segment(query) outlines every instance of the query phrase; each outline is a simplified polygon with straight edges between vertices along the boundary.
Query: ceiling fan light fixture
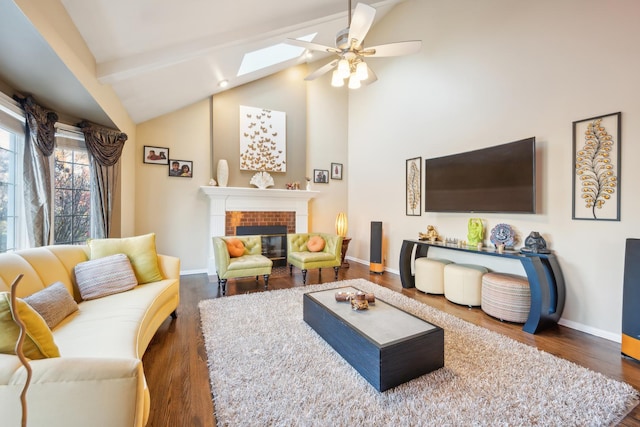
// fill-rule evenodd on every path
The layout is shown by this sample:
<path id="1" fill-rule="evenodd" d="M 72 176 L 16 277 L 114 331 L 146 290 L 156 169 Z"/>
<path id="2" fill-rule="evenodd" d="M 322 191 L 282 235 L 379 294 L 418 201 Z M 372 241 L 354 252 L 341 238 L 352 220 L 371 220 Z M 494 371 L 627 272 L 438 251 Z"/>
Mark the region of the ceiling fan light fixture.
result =
<path id="1" fill-rule="evenodd" d="M 339 70 L 333 70 L 331 84 L 334 87 L 343 87 L 344 85 L 344 80 L 340 75 L 338 71 Z"/>
<path id="2" fill-rule="evenodd" d="M 350 65 L 348 60 L 343 58 L 338 63 L 338 65 L 337 70 L 340 77 L 344 79 L 348 77 L 349 77 L 351 71 L 350 70 Z"/>
<path id="3" fill-rule="evenodd" d="M 363 61 L 357 64 L 355 73 L 359 80 L 362 81 L 367 80 L 369 76 L 367 64 Z"/>
<path id="4" fill-rule="evenodd" d="M 350 75 L 348 85 L 349 89 L 358 89 L 361 87 L 361 83 L 355 72 Z"/>

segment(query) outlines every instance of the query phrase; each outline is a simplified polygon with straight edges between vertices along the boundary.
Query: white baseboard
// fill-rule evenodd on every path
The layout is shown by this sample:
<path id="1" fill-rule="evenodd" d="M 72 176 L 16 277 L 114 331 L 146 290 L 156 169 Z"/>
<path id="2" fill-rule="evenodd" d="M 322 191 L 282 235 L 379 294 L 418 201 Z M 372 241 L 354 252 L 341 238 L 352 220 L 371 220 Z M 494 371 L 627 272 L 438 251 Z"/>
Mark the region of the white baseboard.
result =
<path id="1" fill-rule="evenodd" d="M 203 274 L 207 274 L 208 272 L 206 268 L 204 269 L 188 270 L 184 270 L 180 271 L 180 275 L 188 275 Z"/>
<path id="2" fill-rule="evenodd" d="M 588 326 L 580 323 L 568 320 L 561 318 L 558 323 L 560 325 L 583 332 L 592 335 L 609 340 L 614 342 L 621 343 L 621 334 L 617 334 Z"/>

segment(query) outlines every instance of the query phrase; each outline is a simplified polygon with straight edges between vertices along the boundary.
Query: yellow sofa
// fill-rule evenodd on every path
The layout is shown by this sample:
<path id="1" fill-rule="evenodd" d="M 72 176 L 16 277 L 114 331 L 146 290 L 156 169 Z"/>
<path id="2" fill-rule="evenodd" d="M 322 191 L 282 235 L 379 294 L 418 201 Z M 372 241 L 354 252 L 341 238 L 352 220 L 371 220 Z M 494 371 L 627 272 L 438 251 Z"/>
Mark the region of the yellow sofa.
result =
<path id="1" fill-rule="evenodd" d="M 306 284 L 306 274 L 309 269 L 319 269 L 320 274 L 322 268 L 334 267 L 336 281 L 338 278 L 338 274 L 341 263 L 342 237 L 337 235 L 322 233 L 295 233 L 287 235 L 287 262 L 292 275 L 293 265 L 302 270 L 303 284 Z M 311 237 L 316 235 L 320 236 L 325 242 L 324 248 L 318 252 L 310 252 L 307 246 L 307 243 Z"/>
<path id="2" fill-rule="evenodd" d="M 26 297 L 58 281 L 62 282 L 80 307 L 52 330 L 54 340 L 59 349 L 60 357 L 30 361 L 34 373 L 27 394 L 28 423 L 29 427 L 84 426 L 96 425 L 112 427 L 131 426 L 140 427 L 146 424 L 149 412 L 150 398 L 145 379 L 141 359 L 150 341 L 159 327 L 170 314 L 174 317 L 179 301 L 179 280 L 180 262 L 178 258 L 158 254 L 158 264 L 163 280 L 139 285 L 128 291 L 82 302 L 73 275 L 75 264 L 88 260 L 89 246 L 59 245 L 0 254 L 0 292 L 7 291 L 14 278 L 21 272 L 24 276 L 17 289 L 18 298 Z M 0 424 L 8 426 L 20 426 L 21 408 L 19 397 L 26 379 L 26 371 L 16 355 L 0 354 Z"/>
<path id="3" fill-rule="evenodd" d="M 213 237 L 213 241 L 214 255 L 218 280 L 218 285 L 221 289 L 223 296 L 226 292 L 226 284 L 228 279 L 234 278 L 255 276 L 257 281 L 260 275 L 263 276 L 265 287 L 267 290 L 269 277 L 272 271 L 273 261 L 262 254 L 262 237 L 259 235 L 250 235 L 248 236 L 229 236 Z M 244 254 L 238 257 L 230 257 L 226 241 L 232 238 L 240 240 L 244 246 Z"/>

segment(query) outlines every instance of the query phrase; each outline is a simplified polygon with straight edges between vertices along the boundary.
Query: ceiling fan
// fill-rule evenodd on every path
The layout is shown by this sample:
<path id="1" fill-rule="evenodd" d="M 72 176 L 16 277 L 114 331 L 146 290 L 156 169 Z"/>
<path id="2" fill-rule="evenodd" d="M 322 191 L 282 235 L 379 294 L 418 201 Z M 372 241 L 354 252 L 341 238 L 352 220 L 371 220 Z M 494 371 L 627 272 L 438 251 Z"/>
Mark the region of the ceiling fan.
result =
<path id="1" fill-rule="evenodd" d="M 364 39 L 374 20 L 376 9 L 363 3 L 358 3 L 352 16 L 351 0 L 348 0 L 348 27 L 337 33 L 335 47 L 294 39 L 287 39 L 286 43 L 305 48 L 309 50 L 320 51 L 336 54 L 338 57 L 310 74 L 304 80 L 311 81 L 333 70 L 332 85 L 339 88 L 344 85 L 346 79 L 348 79 L 348 88 L 357 89 L 363 84 L 370 84 L 376 81 L 377 77 L 373 71 L 365 62 L 365 57 L 388 57 L 409 55 L 418 52 L 421 47 L 421 41 L 416 40 L 390 43 L 367 48 L 363 45 Z"/>

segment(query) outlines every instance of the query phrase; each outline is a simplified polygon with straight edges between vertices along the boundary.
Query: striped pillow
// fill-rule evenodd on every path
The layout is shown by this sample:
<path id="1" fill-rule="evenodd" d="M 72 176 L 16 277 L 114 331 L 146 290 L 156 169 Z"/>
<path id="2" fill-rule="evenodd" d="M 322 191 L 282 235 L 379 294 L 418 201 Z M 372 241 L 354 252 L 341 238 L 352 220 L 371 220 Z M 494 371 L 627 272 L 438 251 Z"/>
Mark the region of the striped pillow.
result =
<path id="1" fill-rule="evenodd" d="M 76 281 L 79 291 L 83 300 L 88 300 L 95 299 L 122 292 L 129 290 L 137 286 L 138 282 L 130 262 L 127 256 L 123 254 L 117 254 L 80 263 L 75 266 L 75 270 Z"/>
<path id="2" fill-rule="evenodd" d="M 45 320 L 51 330 L 56 326 L 70 314 L 78 310 L 78 306 L 63 283 L 59 281 L 23 299 L 28 304 Z"/>

